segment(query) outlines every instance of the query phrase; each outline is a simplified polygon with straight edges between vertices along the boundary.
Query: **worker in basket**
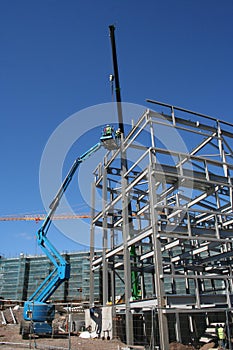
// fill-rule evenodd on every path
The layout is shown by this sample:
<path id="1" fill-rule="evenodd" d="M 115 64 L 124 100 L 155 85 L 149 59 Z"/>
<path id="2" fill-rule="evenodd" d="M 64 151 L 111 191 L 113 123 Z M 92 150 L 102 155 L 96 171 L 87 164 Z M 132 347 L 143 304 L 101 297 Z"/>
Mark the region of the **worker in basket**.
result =
<path id="1" fill-rule="evenodd" d="M 108 125 L 106 125 L 103 130 L 103 136 L 113 136 L 114 130 L 114 128 L 112 126 Z"/>

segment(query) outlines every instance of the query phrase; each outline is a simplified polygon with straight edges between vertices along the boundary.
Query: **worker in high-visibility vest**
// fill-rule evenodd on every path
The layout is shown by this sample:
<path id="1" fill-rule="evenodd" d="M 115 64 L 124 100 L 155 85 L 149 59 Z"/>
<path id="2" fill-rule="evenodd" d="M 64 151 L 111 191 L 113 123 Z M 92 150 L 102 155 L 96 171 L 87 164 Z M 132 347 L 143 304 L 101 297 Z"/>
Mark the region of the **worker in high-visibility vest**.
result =
<path id="1" fill-rule="evenodd" d="M 220 325 L 217 329 L 218 340 L 219 346 L 221 349 L 225 349 L 225 341 L 226 337 L 224 328 L 223 327 L 221 323 Z"/>
<path id="2" fill-rule="evenodd" d="M 109 126 L 111 125 L 106 125 L 103 131 L 103 136 L 112 136 L 113 131 L 114 131 L 113 127 Z"/>

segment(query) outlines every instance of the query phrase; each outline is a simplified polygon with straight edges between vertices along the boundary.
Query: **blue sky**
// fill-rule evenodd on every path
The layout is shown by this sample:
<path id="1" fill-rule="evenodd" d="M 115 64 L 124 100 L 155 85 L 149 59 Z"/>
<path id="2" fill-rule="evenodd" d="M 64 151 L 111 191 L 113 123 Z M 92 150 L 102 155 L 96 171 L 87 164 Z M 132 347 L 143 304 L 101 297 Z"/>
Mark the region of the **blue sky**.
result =
<path id="1" fill-rule="evenodd" d="M 161 1 L 149 0 L 117 0 L 82 1 L 76 0 L 0 0 L 0 37 L 1 53 L 0 57 L 1 173 L 0 189 L 1 193 L 0 216 L 43 213 L 44 209 L 40 194 L 39 183 L 39 169 L 42 153 L 47 141 L 57 126 L 74 113 L 88 107 L 112 101 L 109 76 L 112 72 L 112 62 L 108 26 L 115 23 L 122 101 L 153 107 L 145 102 L 147 98 L 154 99 L 230 121 L 232 121 L 233 99 L 233 0 L 165 0 Z M 35 233 L 39 226 L 32 222 L 0 222 L 1 243 L 0 254 L 7 256 L 16 256 L 21 252 L 32 254 L 40 253 L 35 242 Z M 81 248 L 78 244 L 55 231 L 51 236 L 59 250 L 76 250 Z M 77 210 L 83 213 L 87 210 L 83 204 L 81 198 L 77 198 Z M 80 153 L 85 152 L 86 140 L 80 143 Z M 85 225 L 86 234 L 89 234 L 88 225 Z M 93 145 L 99 140 L 93 139 Z"/>

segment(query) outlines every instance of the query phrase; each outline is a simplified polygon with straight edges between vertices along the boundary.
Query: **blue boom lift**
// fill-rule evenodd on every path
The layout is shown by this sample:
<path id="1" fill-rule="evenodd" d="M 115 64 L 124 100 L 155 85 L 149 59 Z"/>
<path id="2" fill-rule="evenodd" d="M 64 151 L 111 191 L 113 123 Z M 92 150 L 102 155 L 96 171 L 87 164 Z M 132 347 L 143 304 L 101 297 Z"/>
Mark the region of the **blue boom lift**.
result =
<path id="1" fill-rule="evenodd" d="M 95 145 L 82 155 L 75 160 L 50 206 L 50 210 L 37 234 L 37 238 L 38 244 L 42 250 L 53 264 L 54 268 L 53 270 L 24 304 L 23 317 L 25 321 L 22 322 L 20 328 L 20 332 L 23 338 L 27 338 L 30 333 L 37 334 L 53 334 L 52 322 L 55 316 L 55 305 L 47 302 L 51 296 L 62 283 L 70 278 L 70 265 L 61 255 L 48 239 L 47 234 L 49 228 L 52 222 L 53 216 L 58 206 L 61 199 L 80 164 L 103 146 L 109 150 L 116 148 L 118 142 L 113 132 L 112 135 L 107 135 L 103 132 L 100 142 Z"/>

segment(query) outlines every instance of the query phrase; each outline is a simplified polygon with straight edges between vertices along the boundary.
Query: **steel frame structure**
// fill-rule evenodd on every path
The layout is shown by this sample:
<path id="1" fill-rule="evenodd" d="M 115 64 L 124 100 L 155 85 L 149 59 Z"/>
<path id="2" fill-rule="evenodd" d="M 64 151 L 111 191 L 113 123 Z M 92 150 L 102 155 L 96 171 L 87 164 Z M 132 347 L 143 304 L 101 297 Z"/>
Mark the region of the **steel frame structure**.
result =
<path id="1" fill-rule="evenodd" d="M 100 270 L 102 277 L 102 306 L 112 303 L 114 314 L 120 306 L 124 308 L 126 320 L 126 344 L 133 344 L 133 327 L 132 314 L 134 309 L 148 304 L 157 311 L 160 349 L 165 350 L 169 348 L 168 314 L 173 314 L 176 320 L 174 327 L 177 341 L 182 340 L 179 318 L 180 313 L 190 313 L 190 333 L 192 329 L 192 315 L 203 310 L 210 313 L 221 311 L 226 307 L 229 311 L 233 306 L 233 275 L 232 271 L 233 259 L 233 216 L 232 211 L 233 197 L 232 190 L 233 168 L 233 125 L 202 114 L 154 101 L 147 100 L 156 104 L 160 112 L 146 110 L 122 142 L 121 149 L 108 152 L 103 161 L 94 171 L 95 178 L 92 189 L 91 255 L 90 304 L 94 303 L 94 273 Z M 95 257 L 94 250 L 96 235 L 100 235 L 100 229 L 102 233 L 102 257 Z M 117 303 L 116 280 L 121 281 L 124 291 L 121 304 Z M 133 278 L 137 278 L 138 300 L 132 300 L 132 292 Z M 128 163 L 127 171 L 122 172 L 121 161 L 122 154 L 126 155 Z M 128 207 L 129 201 L 133 210 L 129 216 Z"/>

